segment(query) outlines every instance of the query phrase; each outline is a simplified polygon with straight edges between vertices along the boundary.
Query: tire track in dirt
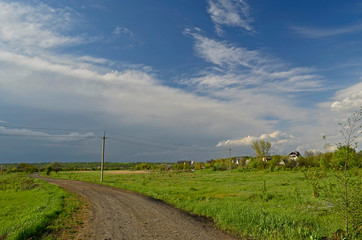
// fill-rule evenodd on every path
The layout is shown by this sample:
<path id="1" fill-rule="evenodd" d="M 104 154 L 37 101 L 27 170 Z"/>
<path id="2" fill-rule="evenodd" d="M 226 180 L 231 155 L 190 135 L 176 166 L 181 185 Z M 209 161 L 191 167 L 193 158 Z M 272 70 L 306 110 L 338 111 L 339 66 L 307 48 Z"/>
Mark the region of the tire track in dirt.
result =
<path id="1" fill-rule="evenodd" d="M 64 189 L 78 194 L 85 198 L 89 203 L 90 209 L 86 225 L 76 238 L 79 239 L 98 239 L 116 240 L 120 239 L 124 240 L 143 239 L 147 240 L 154 239 L 165 240 L 170 239 L 174 240 L 178 239 L 182 240 L 192 239 L 219 240 L 237 239 L 232 236 L 215 228 L 214 224 L 208 220 L 190 215 L 160 201 L 132 192 L 116 188 L 93 183 L 69 180 L 54 179 L 39 177 Z"/>

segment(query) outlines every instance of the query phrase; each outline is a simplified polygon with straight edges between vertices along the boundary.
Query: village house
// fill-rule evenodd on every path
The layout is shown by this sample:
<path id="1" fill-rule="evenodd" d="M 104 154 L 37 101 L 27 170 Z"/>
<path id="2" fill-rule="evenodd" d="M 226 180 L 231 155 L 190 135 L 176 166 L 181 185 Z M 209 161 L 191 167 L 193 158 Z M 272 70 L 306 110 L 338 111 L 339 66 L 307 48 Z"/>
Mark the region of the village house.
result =
<path id="1" fill-rule="evenodd" d="M 194 166 L 195 162 L 196 161 L 181 160 L 183 161 L 177 161 L 177 164 L 181 164 L 186 165 Z"/>

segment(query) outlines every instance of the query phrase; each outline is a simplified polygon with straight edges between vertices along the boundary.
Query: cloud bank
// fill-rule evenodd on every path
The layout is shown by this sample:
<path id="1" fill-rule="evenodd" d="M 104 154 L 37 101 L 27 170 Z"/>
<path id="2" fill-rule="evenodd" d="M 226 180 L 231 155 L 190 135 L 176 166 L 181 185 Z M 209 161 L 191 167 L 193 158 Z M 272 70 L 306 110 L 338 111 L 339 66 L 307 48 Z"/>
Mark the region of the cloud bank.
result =
<path id="1" fill-rule="evenodd" d="M 151 132 L 160 129 L 171 139 L 176 139 L 180 136 L 184 137 L 183 141 L 191 141 L 195 139 L 212 139 L 218 147 L 229 145 L 248 146 L 252 141 L 260 139 L 272 142 L 274 148 L 285 148 L 293 150 L 299 146 L 316 148 L 315 143 L 321 139 L 317 132 L 327 132 L 335 128 L 334 124 L 339 118 L 332 114 L 348 111 L 361 105 L 362 84 L 358 84 L 339 91 L 330 100 L 311 109 L 296 104 L 300 93 L 320 92 L 325 90 L 325 79 L 316 68 L 295 66 L 258 49 L 252 49 L 209 37 L 198 29 L 184 29 L 184 36 L 192 39 L 194 54 L 208 64 L 204 69 L 198 69 L 196 74 L 183 75 L 179 85 L 175 86 L 166 86 L 149 66 L 126 64 L 78 53 L 70 53 L 63 50 L 75 45 L 81 46 L 88 41 L 77 24 L 83 21 L 82 16 L 68 8 L 55 9 L 41 3 L 34 6 L 20 2 L 0 2 L 0 101 L 27 108 L 48 111 L 63 112 L 92 113 L 91 117 L 97 119 L 110 119 L 115 126 L 126 129 L 132 127 L 136 129 L 141 127 Z M 245 1 L 227 0 L 209 0 L 207 10 L 220 35 L 223 27 L 239 27 L 249 32 L 253 32 L 249 6 Z M 127 28 L 120 26 L 113 29 L 113 36 L 126 35 L 133 38 L 133 32 Z M 25 132 L 19 130 L 19 134 L 47 136 L 45 132 Z M 73 137 L 86 137 L 91 135 L 75 133 L 71 135 L 64 135 L 64 140 Z M 15 134 L 14 130 L 0 129 L 4 133 Z M 311 145 L 305 144 L 307 138 Z M 230 139 L 223 142 L 219 139 Z"/>

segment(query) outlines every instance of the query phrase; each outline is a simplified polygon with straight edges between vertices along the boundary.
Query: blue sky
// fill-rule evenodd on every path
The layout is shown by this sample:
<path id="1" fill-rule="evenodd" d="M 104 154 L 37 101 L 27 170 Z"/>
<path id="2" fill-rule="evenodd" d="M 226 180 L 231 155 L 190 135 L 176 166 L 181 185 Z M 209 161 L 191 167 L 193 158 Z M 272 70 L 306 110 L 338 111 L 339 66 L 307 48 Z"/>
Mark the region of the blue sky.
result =
<path id="1" fill-rule="evenodd" d="M 106 161 L 174 161 L 187 159 L 201 161 L 229 155 L 228 148 L 232 147 L 232 155 L 252 155 L 251 141 L 263 139 L 272 142 L 272 153 L 285 154 L 297 150 L 302 153 L 307 150 L 324 151 L 323 134 L 332 145 L 342 141 L 338 132 L 338 123 L 362 106 L 362 1 L 263 1 L 223 0 L 133 1 L 6 1 L 0 0 L 0 162 L 81 161 L 96 161 L 100 160 L 102 129 L 107 135 Z"/>

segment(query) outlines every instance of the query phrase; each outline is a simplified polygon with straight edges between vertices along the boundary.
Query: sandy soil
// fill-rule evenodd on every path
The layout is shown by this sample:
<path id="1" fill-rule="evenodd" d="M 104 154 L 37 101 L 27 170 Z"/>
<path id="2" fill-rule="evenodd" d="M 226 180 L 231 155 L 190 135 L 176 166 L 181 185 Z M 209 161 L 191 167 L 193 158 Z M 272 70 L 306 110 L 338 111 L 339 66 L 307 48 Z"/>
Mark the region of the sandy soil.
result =
<path id="1" fill-rule="evenodd" d="M 86 199 L 90 205 L 87 223 L 77 237 L 77 239 L 97 239 L 113 240 L 120 239 L 124 240 L 139 239 L 158 239 L 162 240 L 171 239 L 175 240 L 178 239 L 182 240 L 193 239 L 221 240 L 236 239 L 228 234 L 216 229 L 213 223 L 203 218 L 192 216 L 162 202 L 137 193 L 97 184 L 77 181 L 41 178 L 51 183 L 56 184 L 68 191 L 74 192 L 80 195 Z"/>

